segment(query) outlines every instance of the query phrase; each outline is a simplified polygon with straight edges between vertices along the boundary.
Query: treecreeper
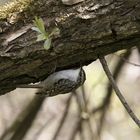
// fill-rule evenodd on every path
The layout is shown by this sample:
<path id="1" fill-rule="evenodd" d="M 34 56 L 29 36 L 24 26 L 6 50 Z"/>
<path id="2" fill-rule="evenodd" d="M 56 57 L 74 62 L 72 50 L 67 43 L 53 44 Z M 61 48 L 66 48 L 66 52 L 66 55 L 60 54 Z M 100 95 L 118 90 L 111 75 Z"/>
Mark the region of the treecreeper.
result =
<path id="1" fill-rule="evenodd" d="M 83 85 L 86 79 L 85 71 L 84 71 L 82 67 L 81 68 L 75 69 L 71 69 L 59 71 L 52 74 L 48 76 L 45 80 L 40 82 L 40 83 L 32 85 L 20 85 L 16 88 L 36 88 L 38 89 L 36 93 L 36 94 L 43 95 L 48 97 L 55 96 L 61 94 L 63 94 L 71 92 L 75 90 L 82 85 Z"/>

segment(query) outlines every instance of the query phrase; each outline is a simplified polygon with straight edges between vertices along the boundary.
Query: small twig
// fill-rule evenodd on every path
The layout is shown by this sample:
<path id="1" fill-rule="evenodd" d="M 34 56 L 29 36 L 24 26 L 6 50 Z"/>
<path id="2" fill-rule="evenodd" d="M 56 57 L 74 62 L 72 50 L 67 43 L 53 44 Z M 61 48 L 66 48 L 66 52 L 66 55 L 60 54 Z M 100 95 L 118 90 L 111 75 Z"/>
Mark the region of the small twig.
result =
<path id="1" fill-rule="evenodd" d="M 76 123 L 75 124 L 74 128 L 73 126 L 72 132 L 70 136 L 69 140 L 75 140 L 76 135 L 79 130 L 81 127 L 82 118 L 80 118 L 80 115 Z"/>
<path id="2" fill-rule="evenodd" d="M 140 46 L 138 48 L 137 46 L 137 50 L 139 55 L 139 61 L 140 59 Z"/>
<path id="3" fill-rule="evenodd" d="M 85 140 L 82 128 L 82 120 L 81 123 L 79 127 L 79 130 L 80 140 Z"/>
<path id="4" fill-rule="evenodd" d="M 82 92 L 81 96 L 82 94 L 81 98 L 77 95 L 79 94 L 75 94 L 76 98 L 80 113 L 84 113 L 83 112 L 83 111 L 88 114 L 89 114 L 88 107 L 87 109 L 88 100 L 86 100 L 86 95 L 84 86 L 80 87 L 82 88 Z M 93 140 L 94 138 L 94 136 L 92 128 L 90 121 L 90 117 L 88 117 L 84 119 L 82 116 L 82 114 L 81 115 L 81 119 L 82 117 L 81 121 L 83 121 L 80 123 L 83 123 L 85 121 L 88 127 L 90 133 L 90 137 L 92 137 L 89 139 Z M 83 105 L 82 102 L 81 101 L 83 101 Z"/>
<path id="5" fill-rule="evenodd" d="M 116 94 L 125 108 L 126 110 L 133 120 L 138 126 L 140 129 L 140 121 L 137 117 L 133 112 L 131 109 L 123 96 L 120 91 L 116 84 L 114 79 L 107 65 L 107 63 L 104 57 L 102 56 L 100 56 L 99 59 L 106 74 L 113 88 L 116 93 Z"/>
<path id="6" fill-rule="evenodd" d="M 138 64 L 131 62 L 125 58 L 116 54 L 113 54 L 118 57 L 127 63 L 130 64 L 134 66 L 140 67 L 140 64 Z"/>
<path id="7" fill-rule="evenodd" d="M 86 107 L 87 107 L 87 103 L 88 103 L 86 96 L 86 93 L 84 85 L 81 86 L 82 91 L 82 95 L 85 108 Z M 87 112 L 87 108 L 86 109 Z"/>
<path id="8" fill-rule="evenodd" d="M 77 123 L 76 121 L 74 128 L 73 126 L 72 132 L 70 136 L 69 140 L 75 140 L 76 134 L 79 132 L 83 134 L 80 134 L 81 140 L 84 138 L 82 125 L 83 121 L 82 123 L 83 120 L 81 116 L 81 111 L 82 107 L 81 109 L 81 104 L 80 104 L 78 96 L 76 91 L 73 91 L 72 93 L 74 96 L 75 97 L 78 108 L 78 118 Z"/>
<path id="9" fill-rule="evenodd" d="M 100 137 L 103 129 L 104 122 L 104 119 L 107 114 L 107 111 L 111 103 L 112 91 L 113 90 L 111 85 L 109 81 L 107 88 L 107 92 L 105 97 L 102 103 L 99 107 L 101 106 L 102 107 L 100 120 L 99 121 L 98 134 Z M 125 63 L 125 61 L 122 61 L 120 58 L 119 61 L 116 63 L 115 68 L 113 74 L 114 80 L 117 81 L 118 77 L 119 79 L 120 73 Z M 128 59 L 131 55 L 131 51 L 127 50 L 124 54 L 123 58 L 124 57 L 126 59 Z"/>
<path id="10" fill-rule="evenodd" d="M 52 115 L 50 119 L 45 122 L 43 126 L 39 129 L 37 133 L 35 134 L 33 139 L 35 140 L 39 140 L 40 135 L 43 133 L 44 129 L 46 129 L 46 127 L 49 127 L 51 125 L 55 118 L 55 115 Z"/>
<path id="11" fill-rule="evenodd" d="M 61 130 L 66 119 L 69 112 L 69 110 L 71 103 L 71 99 L 72 101 L 73 94 L 70 94 L 69 98 L 68 98 L 67 102 L 64 113 L 59 123 L 59 125 L 52 139 L 52 140 L 56 140 L 58 136 L 59 132 L 60 134 L 60 130 Z"/>
<path id="12" fill-rule="evenodd" d="M 86 97 L 86 93 L 84 85 L 80 88 L 82 88 L 82 95 L 84 103 L 84 106 L 85 112 L 89 114 L 88 108 L 87 104 L 88 106 L 88 101 L 89 101 Z M 94 138 L 94 136 L 92 128 L 90 121 L 90 117 L 88 117 L 87 120 L 87 124 L 89 129 L 91 140 L 95 139 Z"/>

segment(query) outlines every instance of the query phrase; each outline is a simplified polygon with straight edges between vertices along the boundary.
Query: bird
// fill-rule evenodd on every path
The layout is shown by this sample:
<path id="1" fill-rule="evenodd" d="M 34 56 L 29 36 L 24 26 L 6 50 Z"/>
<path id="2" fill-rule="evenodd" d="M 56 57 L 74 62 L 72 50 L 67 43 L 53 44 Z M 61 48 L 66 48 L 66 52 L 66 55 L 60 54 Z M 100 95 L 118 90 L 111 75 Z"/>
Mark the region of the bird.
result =
<path id="1" fill-rule="evenodd" d="M 54 96 L 61 94 L 65 94 L 76 90 L 79 87 L 84 84 L 84 83 L 86 79 L 86 75 L 84 69 L 81 67 L 77 69 L 72 69 L 64 70 L 52 73 L 52 74 L 48 76 L 45 80 L 40 82 L 41 83 L 36 84 L 24 85 L 20 85 L 16 87 L 21 88 L 36 88 L 38 89 L 36 93 L 36 94 L 45 96 L 49 97 Z"/>

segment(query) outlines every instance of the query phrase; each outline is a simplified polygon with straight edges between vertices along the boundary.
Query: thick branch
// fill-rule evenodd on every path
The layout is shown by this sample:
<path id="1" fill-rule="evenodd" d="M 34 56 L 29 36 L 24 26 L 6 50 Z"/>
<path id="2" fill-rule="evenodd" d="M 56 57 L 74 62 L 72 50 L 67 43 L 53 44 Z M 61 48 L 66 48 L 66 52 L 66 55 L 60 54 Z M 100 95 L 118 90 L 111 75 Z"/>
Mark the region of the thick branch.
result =
<path id="1" fill-rule="evenodd" d="M 49 74 L 59 70 L 69 68 L 78 67 L 82 65 L 86 65 L 93 61 L 97 59 L 99 55 L 106 55 L 122 49 L 129 49 L 132 47 L 140 45 L 140 27 L 139 20 L 140 8 L 140 4 L 138 0 L 133 1 L 129 0 L 120 2 L 109 0 L 103 2 L 99 1 L 85 0 L 85 1 L 75 5 L 69 6 L 62 4 L 61 0 L 56 1 L 54 0 L 40 0 L 32 1 L 32 5 L 23 10 L 21 13 L 13 12 L 11 16 L 4 19 L 1 19 L 0 24 L 0 43 L 0 84 L 0 94 L 3 94 L 16 88 L 16 85 L 26 83 L 37 82 L 46 78 Z M 50 31 L 57 26 L 60 30 L 60 36 L 52 39 L 52 45 L 50 50 L 46 51 L 43 47 L 43 42 L 36 42 L 37 33 L 31 30 L 32 25 L 32 21 L 35 15 L 38 15 L 39 17 L 43 17 L 47 30 Z M 12 21 L 14 14 L 16 14 L 15 19 L 17 19 Z"/>

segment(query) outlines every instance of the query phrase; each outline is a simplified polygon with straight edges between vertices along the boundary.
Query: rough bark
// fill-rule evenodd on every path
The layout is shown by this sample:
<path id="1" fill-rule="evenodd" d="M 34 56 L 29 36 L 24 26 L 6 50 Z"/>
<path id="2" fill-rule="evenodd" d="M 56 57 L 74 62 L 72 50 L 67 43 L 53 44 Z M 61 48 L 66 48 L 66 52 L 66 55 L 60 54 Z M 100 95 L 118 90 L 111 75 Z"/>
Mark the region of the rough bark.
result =
<path id="1" fill-rule="evenodd" d="M 31 4 L 25 9 L 21 12 L 12 12 L 11 15 L 0 20 L 0 89 L 0 95 L 4 94 L 16 88 L 17 84 L 25 84 L 37 82 L 46 78 L 49 74 L 59 70 L 77 67 L 81 66 L 86 65 L 97 59 L 99 55 L 106 55 L 122 49 L 129 49 L 132 47 L 137 46 L 138 47 L 140 43 L 140 4 L 139 0 L 85 0 L 85 1 L 71 6 L 67 6 L 62 3 L 61 0 L 32 0 Z M 52 39 L 51 49 L 47 50 L 43 49 L 43 42 L 36 42 L 37 33 L 31 29 L 33 21 L 35 15 L 42 17 L 45 23 L 47 31 L 49 31 L 57 26 L 60 30 L 60 35 Z"/>

